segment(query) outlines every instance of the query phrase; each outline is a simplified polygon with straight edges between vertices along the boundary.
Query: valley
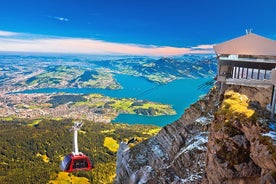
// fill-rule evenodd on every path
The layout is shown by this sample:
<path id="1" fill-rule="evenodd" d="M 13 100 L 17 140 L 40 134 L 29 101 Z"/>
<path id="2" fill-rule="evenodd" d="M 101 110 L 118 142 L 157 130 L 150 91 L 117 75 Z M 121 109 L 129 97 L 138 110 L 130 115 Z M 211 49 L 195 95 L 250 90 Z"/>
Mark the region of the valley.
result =
<path id="1" fill-rule="evenodd" d="M 0 55 L 0 125 L 1 129 L 0 140 L 1 144 L 0 151 L 0 183 L 90 183 L 113 183 L 116 176 L 116 155 L 121 141 L 126 142 L 131 147 L 156 135 L 164 125 L 173 121 L 181 116 L 183 110 L 196 100 L 211 87 L 216 68 L 213 56 L 197 55 L 172 58 L 126 57 L 66 56 Z M 71 174 L 61 172 L 58 165 L 64 156 L 72 151 L 72 135 L 68 131 L 74 122 L 79 120 L 85 123 L 79 137 L 79 149 L 91 158 L 95 167 L 91 172 L 78 172 Z"/>
<path id="2" fill-rule="evenodd" d="M 90 120 L 91 121 L 109 123 L 121 114 L 133 114 L 147 116 L 167 116 L 176 115 L 180 111 L 174 109 L 174 102 L 156 99 L 156 95 L 149 98 L 147 95 L 168 84 L 181 79 L 186 79 L 207 78 L 215 74 L 216 66 L 213 56 L 207 55 L 194 55 L 175 58 L 126 57 L 122 57 L 70 56 L 49 56 L 23 55 L 1 55 L 0 70 L 0 118 L 28 118 L 32 119 L 41 118 L 66 118 Z M 183 107 L 179 110 L 183 111 Z"/>

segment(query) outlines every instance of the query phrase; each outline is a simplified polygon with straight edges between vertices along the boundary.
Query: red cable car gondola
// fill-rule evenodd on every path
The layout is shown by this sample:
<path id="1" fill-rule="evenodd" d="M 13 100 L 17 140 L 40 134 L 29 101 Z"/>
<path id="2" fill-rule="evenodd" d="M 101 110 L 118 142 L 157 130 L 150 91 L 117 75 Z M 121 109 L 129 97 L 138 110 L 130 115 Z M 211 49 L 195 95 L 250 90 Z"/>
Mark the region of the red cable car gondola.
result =
<path id="1" fill-rule="evenodd" d="M 79 122 L 76 122 L 74 126 L 70 129 L 74 131 L 74 137 L 73 141 L 74 151 L 70 154 L 66 155 L 60 165 L 61 170 L 65 172 L 72 172 L 81 170 L 85 170 L 87 171 L 93 169 L 93 166 L 88 156 L 78 151 L 77 132 L 81 127 L 83 124 Z"/>

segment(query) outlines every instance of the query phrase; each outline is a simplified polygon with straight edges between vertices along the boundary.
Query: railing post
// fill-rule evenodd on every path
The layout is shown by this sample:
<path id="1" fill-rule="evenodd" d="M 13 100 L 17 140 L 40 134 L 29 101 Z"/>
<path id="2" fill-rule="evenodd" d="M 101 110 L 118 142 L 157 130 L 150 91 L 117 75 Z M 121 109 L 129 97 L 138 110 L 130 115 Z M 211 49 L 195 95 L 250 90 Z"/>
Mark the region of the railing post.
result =
<path id="1" fill-rule="evenodd" d="M 271 114 L 270 118 L 271 122 L 274 122 L 275 104 L 276 100 L 275 97 L 276 99 L 276 90 L 274 89 L 273 92 L 271 99 L 272 98 L 271 110 Z M 273 89 L 274 87 L 275 89 L 276 83 L 276 69 L 272 69 L 271 74 L 271 82 L 273 86 Z"/>

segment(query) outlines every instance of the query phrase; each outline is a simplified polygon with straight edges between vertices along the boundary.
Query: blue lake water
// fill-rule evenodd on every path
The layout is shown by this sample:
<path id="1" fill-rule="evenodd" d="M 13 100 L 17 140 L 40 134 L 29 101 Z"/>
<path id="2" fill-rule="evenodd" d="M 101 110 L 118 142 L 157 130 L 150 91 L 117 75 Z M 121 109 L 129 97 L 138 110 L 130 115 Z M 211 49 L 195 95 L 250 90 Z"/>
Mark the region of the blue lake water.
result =
<path id="1" fill-rule="evenodd" d="M 55 88 L 47 88 L 23 91 L 22 93 L 58 93 L 62 92 L 67 93 L 84 94 L 88 94 L 97 93 L 112 97 L 120 98 L 125 97 L 164 103 L 172 105 L 173 109 L 176 111 L 177 115 L 171 115 L 159 116 L 155 117 L 138 115 L 128 114 L 121 114 L 115 119 L 111 122 L 117 123 L 118 122 L 122 123 L 135 124 L 151 124 L 161 126 L 171 123 L 176 120 L 180 118 L 186 108 L 190 105 L 198 100 L 201 95 L 206 94 L 209 90 L 209 88 L 199 89 L 198 87 L 202 84 L 212 79 L 210 78 L 186 79 L 182 79 L 176 80 L 167 84 L 162 85 L 158 85 L 154 83 L 150 82 L 143 78 L 139 77 L 124 75 L 118 75 L 114 78 L 123 86 L 123 89 L 115 90 L 110 90 L 90 88 L 61 88 L 63 89 Z"/>

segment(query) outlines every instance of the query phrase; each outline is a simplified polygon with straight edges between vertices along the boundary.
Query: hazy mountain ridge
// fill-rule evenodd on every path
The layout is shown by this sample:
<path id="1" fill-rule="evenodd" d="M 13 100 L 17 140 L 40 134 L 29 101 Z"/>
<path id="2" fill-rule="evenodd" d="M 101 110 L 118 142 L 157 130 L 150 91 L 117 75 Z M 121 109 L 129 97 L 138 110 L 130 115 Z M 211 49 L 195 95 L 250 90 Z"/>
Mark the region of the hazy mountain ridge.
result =
<path id="1" fill-rule="evenodd" d="M 99 62 L 98 64 L 104 67 L 108 67 L 115 71 L 119 71 L 119 73 L 125 74 L 129 74 L 143 77 L 151 81 L 159 83 L 166 83 L 176 79 L 183 78 L 188 78 L 207 77 L 214 76 L 216 72 L 217 68 L 217 63 L 216 65 L 215 57 L 211 55 L 186 55 L 188 56 L 176 57 L 165 57 L 157 59 L 147 58 L 134 58 L 120 59 L 111 61 Z"/>
<path id="2" fill-rule="evenodd" d="M 113 76 L 117 74 L 133 75 L 143 77 L 152 82 L 161 83 L 166 83 L 179 78 L 193 78 L 214 76 L 216 72 L 216 64 L 215 57 L 211 55 L 189 55 L 180 57 L 164 58 L 136 57 L 124 57 L 118 58 L 102 57 L 100 60 L 98 57 L 88 56 L 61 56 L 57 57 L 51 56 L 28 56 L 6 55 L 0 55 L 0 77 L 1 91 L 13 90 L 17 91 L 27 89 L 33 89 L 49 87 L 58 88 L 65 88 L 69 87 L 80 88 L 87 87 L 109 89 L 117 89 L 122 87 L 120 85 Z"/>

